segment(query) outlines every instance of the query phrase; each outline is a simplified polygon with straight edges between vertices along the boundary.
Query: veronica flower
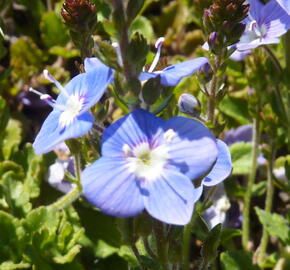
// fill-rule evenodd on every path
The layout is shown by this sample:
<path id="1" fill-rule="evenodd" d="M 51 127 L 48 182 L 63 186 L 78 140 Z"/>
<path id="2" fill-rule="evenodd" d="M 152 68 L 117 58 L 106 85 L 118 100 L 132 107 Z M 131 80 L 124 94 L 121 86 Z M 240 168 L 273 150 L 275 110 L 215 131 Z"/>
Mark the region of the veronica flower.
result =
<path id="1" fill-rule="evenodd" d="M 106 129 L 103 136 L 102 151 L 102 157 L 84 170 L 82 174 L 82 181 L 84 196 L 94 205 L 107 214 L 120 217 L 128 217 L 137 215 L 145 209 L 150 215 L 159 220 L 170 224 L 183 225 L 190 221 L 194 205 L 201 195 L 201 189 L 195 188 L 191 181 L 204 176 L 213 165 L 217 157 L 217 151 L 216 140 L 208 128 L 203 125 L 198 121 L 183 117 L 176 117 L 166 121 L 159 118 L 147 111 L 140 109 L 129 114 L 114 123 Z"/>
<path id="2" fill-rule="evenodd" d="M 246 24 L 246 29 L 240 40 L 236 45 L 238 50 L 246 50 L 253 49 L 259 46 L 267 44 L 275 44 L 280 42 L 279 37 L 286 33 L 290 26 L 290 17 L 280 6 L 275 0 L 271 0 L 264 5 L 260 1 L 256 0 L 249 0 L 250 8 L 248 17 L 244 21 Z"/>
<path id="3" fill-rule="evenodd" d="M 285 11 L 290 15 L 290 1 L 288 0 L 276 0 Z"/>
<path id="4" fill-rule="evenodd" d="M 93 59 L 85 59 L 85 73 L 75 76 L 64 88 L 47 70 L 43 71 L 46 78 L 56 85 L 56 86 L 61 92 L 55 101 L 49 95 L 43 94 L 33 89 L 29 89 L 33 92 L 41 96 L 39 97 L 53 107 L 53 111 L 48 116 L 44 122 L 33 144 L 34 149 L 36 154 L 46 153 L 50 151 L 59 143 L 71 138 L 82 136 L 89 131 L 93 123 L 93 116 L 87 112 L 90 108 L 97 103 L 104 93 L 108 84 L 112 81 L 113 73 L 111 69 L 103 64 L 95 58 Z"/>
<path id="5" fill-rule="evenodd" d="M 159 38 L 154 46 L 157 48 L 157 52 L 152 64 L 147 72 L 141 72 L 139 76 L 139 81 L 144 81 L 155 77 L 160 76 L 160 81 L 162 85 L 167 86 L 176 86 L 183 78 L 191 75 L 195 72 L 199 70 L 204 64 L 208 63 L 208 59 L 204 57 L 201 57 L 194 59 L 186 61 L 173 65 L 169 66 L 162 70 L 154 71 L 160 58 L 162 45 L 164 41 L 164 38 Z"/>

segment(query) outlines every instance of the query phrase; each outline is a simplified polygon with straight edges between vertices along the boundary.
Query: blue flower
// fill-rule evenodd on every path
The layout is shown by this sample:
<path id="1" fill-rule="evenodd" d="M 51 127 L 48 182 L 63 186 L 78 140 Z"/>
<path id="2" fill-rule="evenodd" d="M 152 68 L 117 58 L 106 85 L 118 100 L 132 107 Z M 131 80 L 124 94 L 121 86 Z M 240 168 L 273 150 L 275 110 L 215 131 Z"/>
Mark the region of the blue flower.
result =
<path id="1" fill-rule="evenodd" d="M 190 221 L 194 205 L 201 195 L 200 189 L 196 189 L 190 181 L 205 176 L 216 160 L 218 151 L 215 139 L 210 130 L 198 121 L 183 117 L 176 117 L 165 121 L 146 111 L 140 109 L 129 114 L 112 124 L 104 133 L 102 147 L 102 157 L 85 169 L 82 174 L 82 181 L 84 196 L 94 205 L 107 214 L 120 217 L 128 217 L 137 215 L 145 209 L 150 215 L 159 220 L 170 224 L 183 225 Z"/>
<path id="2" fill-rule="evenodd" d="M 227 145 L 222 141 L 218 139 L 217 138 L 218 156 L 216 162 L 211 170 L 202 181 L 202 185 L 209 187 L 214 186 L 220 183 L 230 175 L 232 171 L 232 167 L 231 156 Z"/>
<path id="3" fill-rule="evenodd" d="M 144 81 L 155 77 L 160 76 L 160 81 L 162 85 L 167 86 L 175 86 L 185 77 L 187 77 L 191 75 L 200 69 L 204 64 L 208 63 L 208 59 L 204 57 L 200 57 L 190 60 L 186 61 L 173 65 L 169 66 L 164 69 L 160 71 L 150 72 L 141 72 L 139 76 L 139 81 Z"/>
<path id="4" fill-rule="evenodd" d="M 249 0 L 250 8 L 249 12 L 249 16 L 245 19 L 244 23 L 246 23 L 246 29 L 240 40 L 236 45 L 239 51 L 253 49 L 259 46 L 267 44 L 275 44 L 280 42 L 279 37 L 286 33 L 290 26 L 290 17 L 280 6 L 275 0 L 271 0 L 264 5 L 260 1 L 256 0 Z"/>
<path id="5" fill-rule="evenodd" d="M 162 85 L 167 86 L 176 86 L 183 78 L 191 75 L 195 72 L 199 70 L 204 64 L 208 63 L 208 59 L 204 57 L 201 57 L 194 59 L 186 61 L 173 65 L 169 66 L 162 70 L 158 71 L 154 71 L 155 67 L 156 67 L 160 57 L 161 53 L 161 49 L 163 44 L 165 40 L 162 36 L 155 42 L 155 47 L 157 48 L 157 52 L 151 65 L 148 71 L 146 73 L 145 71 L 140 73 L 139 78 L 140 81 L 145 81 L 151 78 L 156 78 L 154 77 L 160 76 L 160 81 Z"/>
<path id="6" fill-rule="evenodd" d="M 86 73 L 80 74 L 76 76 L 64 87 L 46 71 L 44 71 L 45 77 L 56 85 L 61 92 L 55 101 L 48 95 L 42 94 L 31 88 L 31 91 L 39 94 L 41 99 L 44 100 L 53 107 L 53 111 L 48 116 L 44 122 L 41 129 L 36 138 L 33 144 L 34 149 L 36 154 L 46 153 L 50 151 L 59 143 L 71 138 L 75 138 L 86 134 L 92 126 L 93 122 L 93 116 L 87 112 L 90 108 L 98 102 L 104 93 L 108 84 L 113 80 L 113 71 L 96 59 L 85 59 L 85 67 Z"/>
<path id="7" fill-rule="evenodd" d="M 288 0 L 276 0 L 286 12 L 290 15 L 290 1 Z"/>

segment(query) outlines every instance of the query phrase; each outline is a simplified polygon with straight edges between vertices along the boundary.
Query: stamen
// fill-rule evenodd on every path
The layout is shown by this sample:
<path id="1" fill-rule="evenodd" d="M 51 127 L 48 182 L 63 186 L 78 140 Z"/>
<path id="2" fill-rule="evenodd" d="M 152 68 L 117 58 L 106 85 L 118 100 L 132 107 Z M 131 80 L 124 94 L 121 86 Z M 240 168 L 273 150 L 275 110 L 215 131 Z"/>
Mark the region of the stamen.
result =
<path id="1" fill-rule="evenodd" d="M 45 78 L 51 82 L 55 84 L 55 85 L 61 92 L 62 93 L 68 98 L 71 96 L 69 95 L 64 87 L 50 74 L 48 70 L 45 69 L 43 72 Z"/>
<path id="2" fill-rule="evenodd" d="M 130 156 L 131 152 L 131 149 L 128 144 L 124 144 L 122 148 L 123 151 L 126 157 Z"/>
<path id="3" fill-rule="evenodd" d="M 252 20 L 254 21 L 251 21 L 249 25 L 249 29 L 250 31 L 254 31 L 254 27 L 255 29 L 257 24 L 256 20 Z"/>
<path id="4" fill-rule="evenodd" d="M 167 130 L 164 134 L 164 137 L 166 141 L 166 142 L 171 143 L 174 138 L 176 134 L 176 132 L 172 129 Z"/>
<path id="5" fill-rule="evenodd" d="M 163 44 L 165 40 L 165 38 L 163 37 L 161 37 L 156 41 L 155 46 L 157 49 L 157 51 L 153 61 L 148 71 L 149 72 L 153 72 L 153 71 L 157 65 L 158 62 L 161 54 L 161 49 Z"/>
<path id="6" fill-rule="evenodd" d="M 30 92 L 34 92 L 33 93 L 38 95 L 39 97 L 40 95 L 40 99 L 44 101 L 49 105 L 54 108 L 61 110 L 65 109 L 64 108 L 62 105 L 58 104 L 56 104 L 56 102 L 50 95 L 46 94 L 44 94 L 35 89 L 34 90 L 31 86 L 29 89 Z"/>

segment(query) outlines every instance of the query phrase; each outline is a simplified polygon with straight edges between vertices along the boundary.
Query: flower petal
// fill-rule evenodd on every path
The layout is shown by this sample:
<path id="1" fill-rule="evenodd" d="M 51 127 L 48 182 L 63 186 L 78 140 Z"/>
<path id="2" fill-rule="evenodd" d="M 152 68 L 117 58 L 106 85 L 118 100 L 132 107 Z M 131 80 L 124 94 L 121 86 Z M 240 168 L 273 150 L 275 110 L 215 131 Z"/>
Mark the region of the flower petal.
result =
<path id="1" fill-rule="evenodd" d="M 138 110 L 136 110 L 120 119 L 107 128 L 103 134 L 102 153 L 103 156 L 114 157 L 120 157 L 124 156 L 123 147 L 126 144 L 131 148 L 143 142 L 151 141 L 155 141 L 160 135 L 162 131 L 161 127 L 164 121 L 149 112 L 141 109 Z"/>
<path id="2" fill-rule="evenodd" d="M 176 86 L 183 78 L 191 75 L 195 72 L 199 70 L 204 64 L 208 63 L 208 59 L 204 57 L 201 57 L 186 61 L 173 65 L 167 67 L 161 71 L 155 72 L 149 73 L 151 72 L 142 72 L 139 76 L 139 80 L 142 81 L 150 79 L 160 75 L 161 79 L 161 84 L 167 86 Z"/>
<path id="3" fill-rule="evenodd" d="M 85 58 L 84 62 L 84 66 L 85 72 L 89 72 L 95 70 L 95 69 L 103 66 L 104 65 L 99 59 L 95 57 L 90 57 L 92 58 Z"/>
<path id="4" fill-rule="evenodd" d="M 87 198 L 90 203 L 97 207 L 106 214 L 121 217 L 127 217 L 136 215 L 144 210 L 144 205 L 140 189 L 134 176 L 128 172 L 127 163 L 123 158 L 106 158 L 102 157 L 84 170 L 81 176 L 84 196 Z"/>
<path id="5" fill-rule="evenodd" d="M 208 59 L 204 57 L 200 57 L 194 59 L 182 62 L 168 67 L 162 70 L 160 74 L 161 78 L 161 84 L 167 86 L 176 86 L 183 78 L 191 75 L 195 72 L 199 70 L 204 64 L 208 63 Z"/>
<path id="6" fill-rule="evenodd" d="M 159 220 L 170 224 L 179 225 L 186 225 L 190 220 L 193 212 L 194 204 L 199 198 L 201 194 L 200 189 L 196 189 L 188 178 L 177 171 L 165 169 L 163 174 L 160 178 L 153 181 L 143 181 L 141 185 L 143 189 L 143 195 L 145 207 L 149 214 Z"/>
<path id="7" fill-rule="evenodd" d="M 230 174 L 232 170 L 232 166 L 231 157 L 229 150 L 227 146 L 223 141 L 219 140 L 217 140 L 218 151 L 219 151 L 217 160 L 214 166 L 208 175 L 207 175 L 203 181 L 203 185 L 208 186 L 213 186 L 218 184 L 228 177 Z"/>
<path id="8" fill-rule="evenodd" d="M 171 142 L 167 144 L 169 151 L 170 161 L 169 159 L 169 164 L 177 168 L 182 173 L 189 177 L 192 180 L 203 176 L 210 170 L 217 158 L 218 152 L 216 143 L 216 139 L 208 128 L 203 125 L 199 121 L 183 117 L 176 117 L 167 121 L 164 127 L 164 131 L 171 129 L 176 133 Z"/>
<path id="9" fill-rule="evenodd" d="M 65 88 L 69 95 L 75 95 L 83 99 L 83 106 L 80 112 L 85 112 L 98 102 L 103 95 L 108 85 L 112 82 L 113 78 L 113 73 L 112 69 L 101 63 L 95 68 L 91 69 L 89 67 L 90 72 L 83 73 L 76 76 L 65 86 Z M 56 103 L 65 105 L 67 101 L 67 97 L 62 93 L 57 97 Z"/>
<path id="10" fill-rule="evenodd" d="M 59 125 L 59 120 L 61 113 L 60 111 L 54 110 L 48 116 L 44 122 L 33 144 L 34 149 L 36 154 L 41 154 L 46 153 L 50 151 L 58 144 L 68 139 L 73 138 L 79 137 L 87 133 L 91 129 L 93 121 L 92 115 L 88 113 L 84 113 L 76 117 L 70 125 L 64 128 Z"/>
<path id="11" fill-rule="evenodd" d="M 290 15 L 290 1 L 288 0 L 276 0 L 286 12 Z"/>

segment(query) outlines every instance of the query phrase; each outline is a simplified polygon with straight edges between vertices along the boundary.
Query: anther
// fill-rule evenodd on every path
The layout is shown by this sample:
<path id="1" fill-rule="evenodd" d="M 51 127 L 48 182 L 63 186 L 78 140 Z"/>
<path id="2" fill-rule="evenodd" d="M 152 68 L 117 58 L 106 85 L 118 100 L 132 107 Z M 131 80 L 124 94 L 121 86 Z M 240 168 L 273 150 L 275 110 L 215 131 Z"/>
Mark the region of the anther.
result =
<path id="1" fill-rule="evenodd" d="M 167 130 L 164 134 L 164 137 L 167 143 L 171 143 L 175 136 L 176 136 L 176 132 L 172 129 Z"/>
<path id="2" fill-rule="evenodd" d="M 48 70 L 45 69 L 43 72 L 45 78 L 51 82 L 55 84 L 55 85 L 61 92 L 62 93 L 68 98 L 70 97 L 65 88 L 50 74 Z"/>

